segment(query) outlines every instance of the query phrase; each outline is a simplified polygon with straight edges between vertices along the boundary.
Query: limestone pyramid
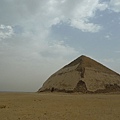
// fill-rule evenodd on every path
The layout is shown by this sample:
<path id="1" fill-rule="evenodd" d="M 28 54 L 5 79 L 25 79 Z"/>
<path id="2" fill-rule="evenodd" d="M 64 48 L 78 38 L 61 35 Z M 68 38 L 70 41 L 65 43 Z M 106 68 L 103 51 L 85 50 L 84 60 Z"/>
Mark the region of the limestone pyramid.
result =
<path id="1" fill-rule="evenodd" d="M 54 92 L 52 91 L 69 92 L 79 92 L 86 93 L 103 92 L 115 92 L 120 91 L 120 75 L 101 64 L 90 58 L 83 55 L 81 56 L 67 65 L 49 77 L 43 85 L 38 91 L 39 92 L 49 91 Z"/>

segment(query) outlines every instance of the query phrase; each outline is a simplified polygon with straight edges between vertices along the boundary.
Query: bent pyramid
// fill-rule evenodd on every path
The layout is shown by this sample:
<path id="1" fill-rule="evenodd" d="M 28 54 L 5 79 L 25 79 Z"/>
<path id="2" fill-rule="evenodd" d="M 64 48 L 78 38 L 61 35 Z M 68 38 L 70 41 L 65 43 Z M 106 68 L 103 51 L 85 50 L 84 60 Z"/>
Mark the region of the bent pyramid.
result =
<path id="1" fill-rule="evenodd" d="M 82 55 L 83 56 L 81 56 L 67 65 L 65 66 L 61 69 L 48 78 L 46 82 L 43 84 L 42 88 L 39 89 L 38 92 L 51 91 L 51 92 L 55 91 L 72 92 L 92 93 L 97 92 L 115 92 L 120 91 L 120 75 L 101 64 L 90 58 Z"/>

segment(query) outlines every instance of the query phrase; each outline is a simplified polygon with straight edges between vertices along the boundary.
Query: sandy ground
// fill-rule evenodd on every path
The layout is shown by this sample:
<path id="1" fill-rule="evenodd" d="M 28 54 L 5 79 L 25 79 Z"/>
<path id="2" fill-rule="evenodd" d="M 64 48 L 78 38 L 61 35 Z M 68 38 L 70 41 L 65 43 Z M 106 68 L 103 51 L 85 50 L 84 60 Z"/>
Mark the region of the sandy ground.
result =
<path id="1" fill-rule="evenodd" d="M 120 120 L 120 94 L 111 94 L 107 95 L 101 94 L 95 94 L 89 95 L 91 94 L 85 94 L 81 95 L 77 94 L 51 93 L 4 93 L 0 93 L 0 120 Z"/>

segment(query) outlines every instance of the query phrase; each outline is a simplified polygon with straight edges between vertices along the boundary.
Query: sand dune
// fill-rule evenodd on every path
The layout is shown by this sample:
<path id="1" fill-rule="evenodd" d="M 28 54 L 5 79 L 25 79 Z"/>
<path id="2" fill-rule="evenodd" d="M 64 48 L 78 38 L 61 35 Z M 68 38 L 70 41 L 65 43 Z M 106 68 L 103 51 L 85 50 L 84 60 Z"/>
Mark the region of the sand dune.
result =
<path id="1" fill-rule="evenodd" d="M 74 94 L 56 93 L 39 93 L 41 94 L 35 93 L 0 93 L 0 120 L 120 120 L 120 95 L 118 94 Z"/>

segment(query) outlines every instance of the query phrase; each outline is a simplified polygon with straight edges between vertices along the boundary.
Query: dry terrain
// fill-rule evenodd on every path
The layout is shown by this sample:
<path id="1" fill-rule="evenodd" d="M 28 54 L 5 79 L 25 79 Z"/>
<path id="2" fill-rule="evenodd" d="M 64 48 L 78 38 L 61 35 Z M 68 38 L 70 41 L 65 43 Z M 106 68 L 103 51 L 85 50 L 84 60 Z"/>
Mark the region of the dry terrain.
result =
<path id="1" fill-rule="evenodd" d="M 75 94 L 55 93 L 8 93 L 0 93 L 0 120 L 120 120 L 120 94 Z"/>

